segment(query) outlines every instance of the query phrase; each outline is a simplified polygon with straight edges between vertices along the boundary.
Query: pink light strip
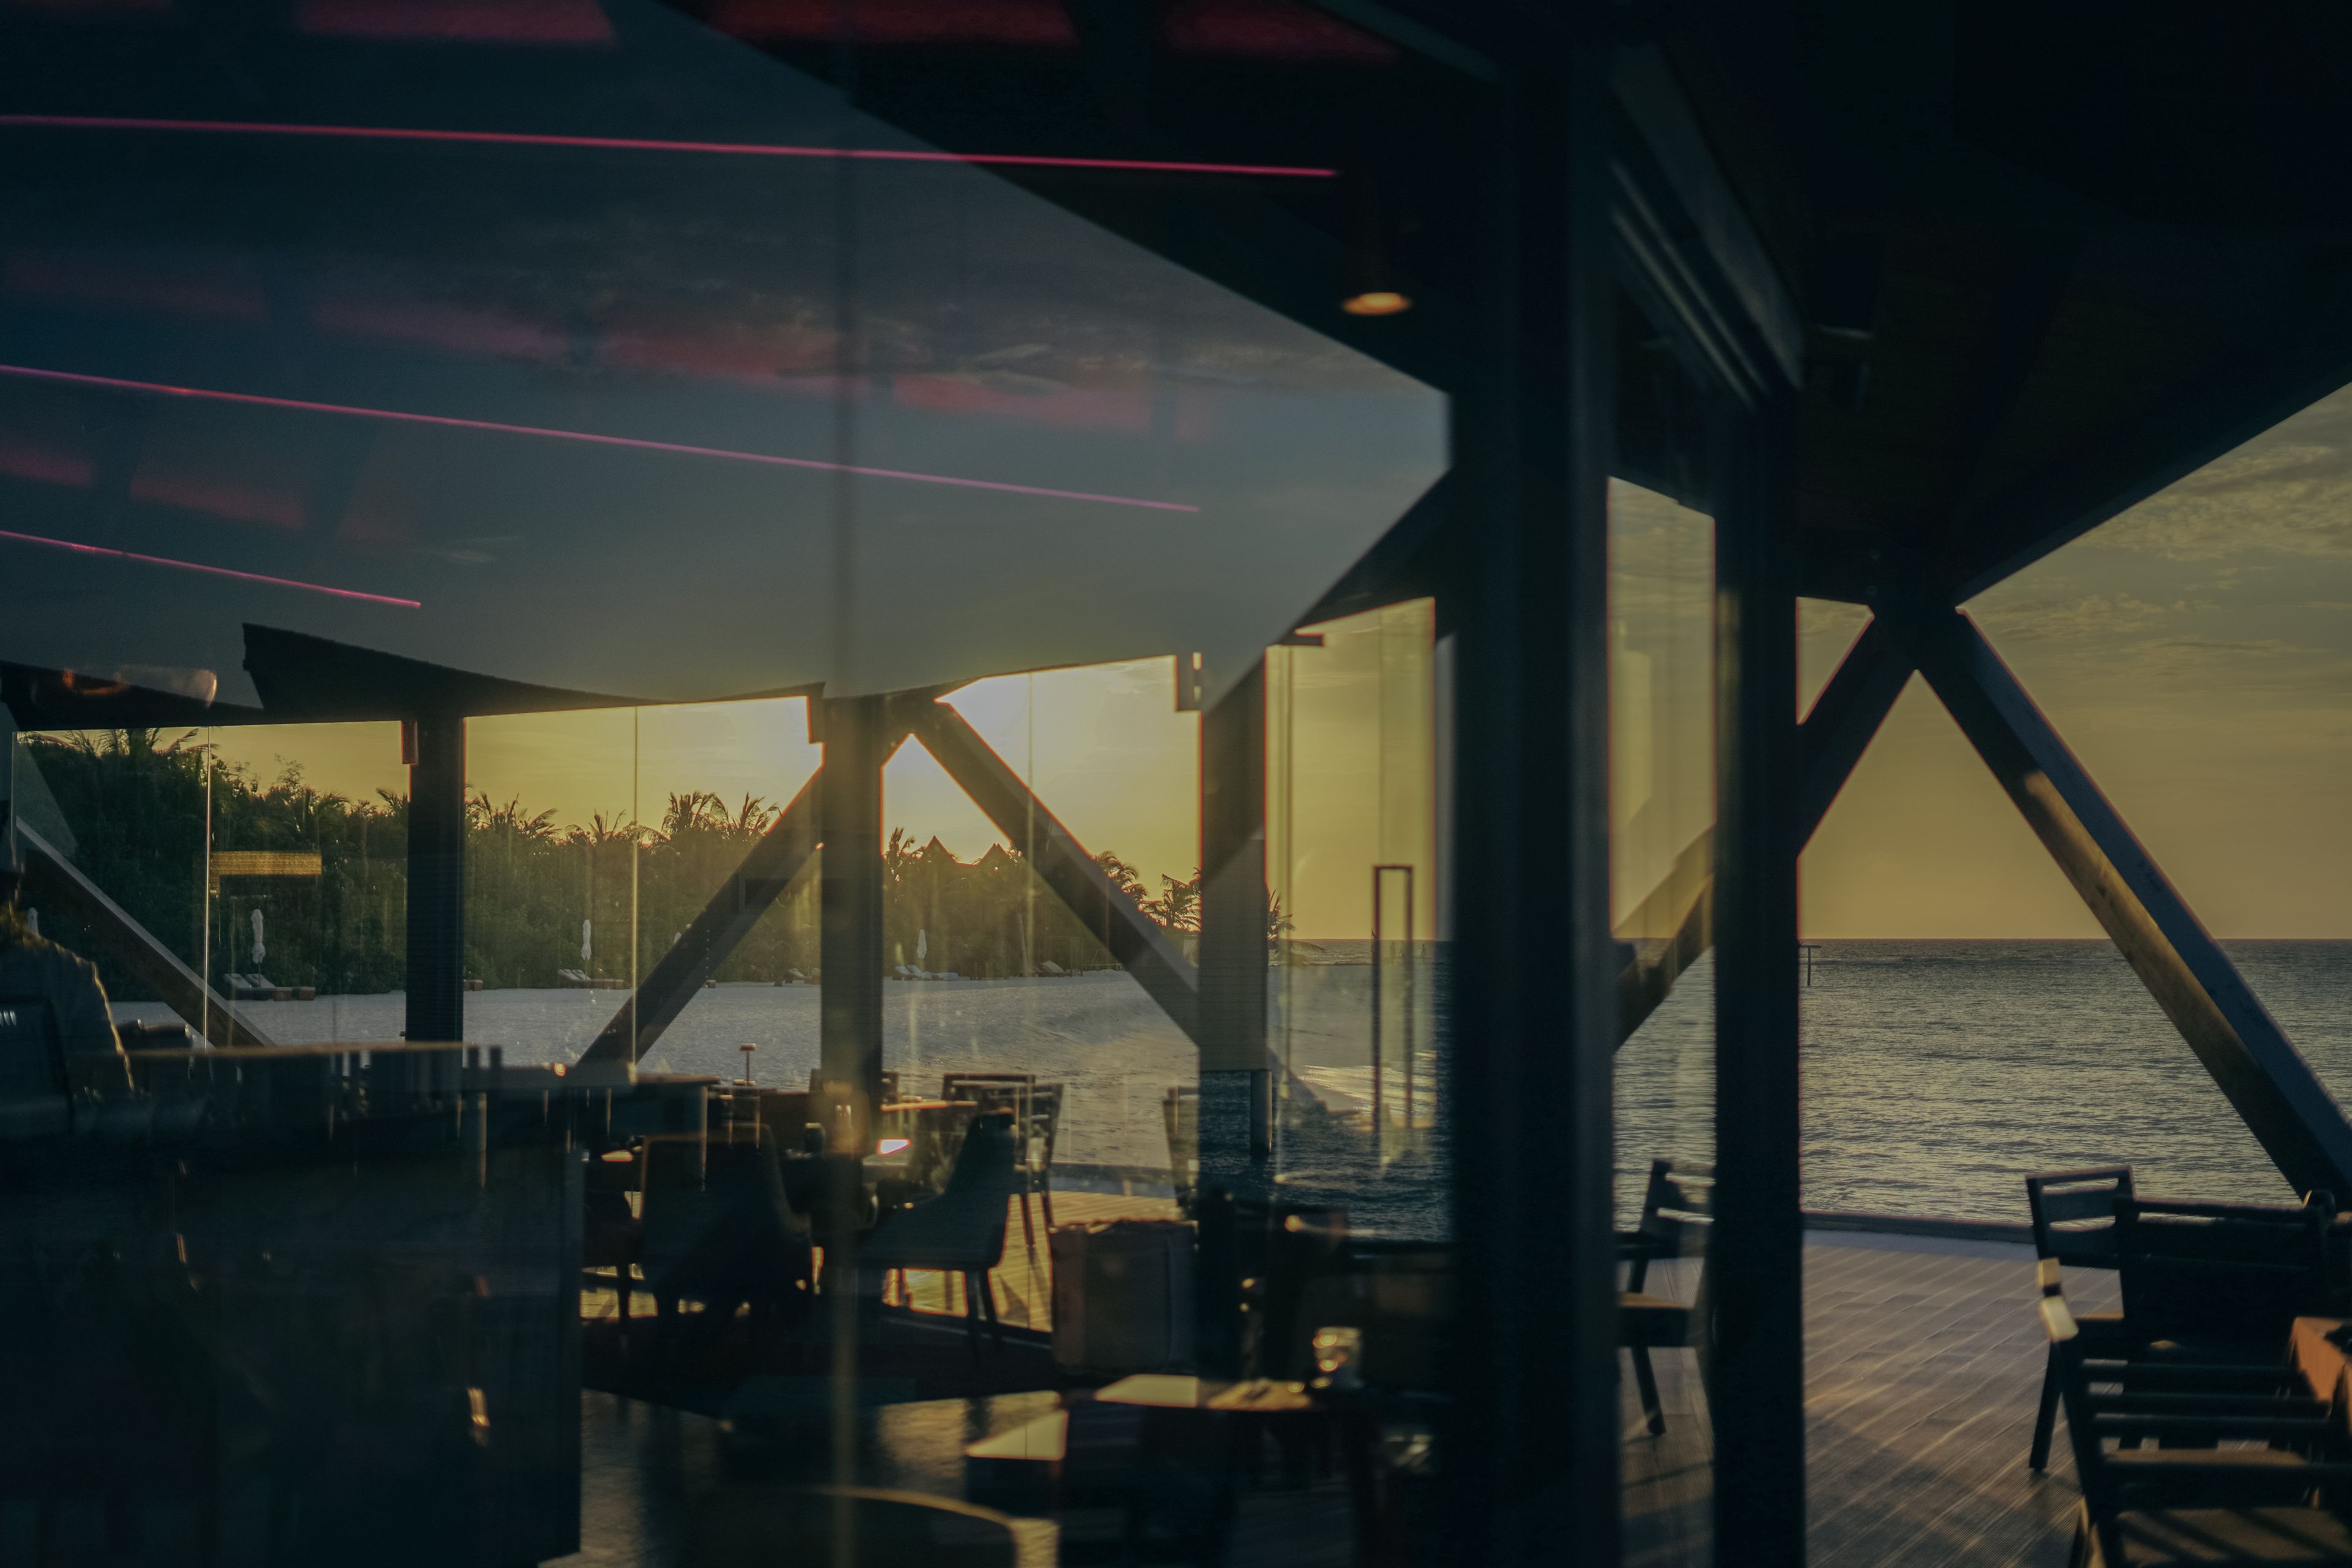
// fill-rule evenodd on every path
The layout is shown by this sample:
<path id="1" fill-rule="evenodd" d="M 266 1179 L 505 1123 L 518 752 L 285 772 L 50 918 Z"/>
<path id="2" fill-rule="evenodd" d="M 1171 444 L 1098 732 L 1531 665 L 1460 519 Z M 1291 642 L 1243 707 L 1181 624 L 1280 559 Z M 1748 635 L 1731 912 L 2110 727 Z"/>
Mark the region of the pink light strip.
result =
<path id="1" fill-rule="evenodd" d="M 678 153 L 766 157 L 846 159 L 856 161 L 948 163 L 1289 178 L 1335 178 L 1339 172 L 1334 168 L 1012 154 L 969 154 L 933 151 L 856 149 L 446 130 L 26 114 L 0 114 L 0 128 L 147 131 L 174 132 L 290 136 Z"/>
<path id="2" fill-rule="evenodd" d="M 0 540 L 69 552 L 73 553 L 185 571 L 397 607 L 422 609 L 421 601 L 348 589 L 50 538 L 0 530 Z"/>
<path id="3" fill-rule="evenodd" d="M 877 468 L 608 435 L 187 387 L 32 367 L 0 364 L 0 376 L 110 390 L 380 420 L 399 423 L 530 437 L 682 456 L 718 458 L 792 468 L 846 473 L 864 477 L 1182 513 L 1198 513 L 1197 505 Z"/>

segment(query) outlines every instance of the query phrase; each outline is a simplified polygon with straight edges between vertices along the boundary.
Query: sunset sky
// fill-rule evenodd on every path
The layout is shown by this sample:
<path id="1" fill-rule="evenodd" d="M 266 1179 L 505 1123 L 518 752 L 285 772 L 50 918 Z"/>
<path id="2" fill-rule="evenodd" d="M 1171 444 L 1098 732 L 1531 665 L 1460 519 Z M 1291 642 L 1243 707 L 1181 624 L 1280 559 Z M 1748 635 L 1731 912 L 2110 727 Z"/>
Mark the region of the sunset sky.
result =
<path id="1" fill-rule="evenodd" d="M 2352 766 L 2352 391 L 2325 400 L 1973 601 L 1967 608 L 2207 926 L 2221 936 L 2352 937 L 2352 814 L 2346 807 Z M 1816 837 L 1802 866 L 1805 928 L 1814 936 L 2096 936 L 2099 930 L 1933 698 L 1916 679 Z M 1856 608 L 1808 604 L 1804 646 L 1807 700 L 1864 622 Z"/>
<path id="2" fill-rule="evenodd" d="M 1370 867 L 1379 861 L 1428 862 L 1432 805 L 1427 781 L 1430 610 L 1426 602 L 1334 623 L 1322 647 L 1276 650 L 1271 724 L 1291 741 L 1287 795 L 1279 767 L 1270 787 L 1275 884 L 1301 936 L 1355 936 L 1369 925 Z M 1175 710 L 1173 661 L 1166 658 L 984 680 L 955 693 L 951 701 L 1092 851 L 1113 851 L 1135 866 L 1155 891 L 1162 876 L 1190 878 L 1197 861 L 1197 715 Z M 657 824 L 671 793 L 709 789 L 734 806 L 746 795 L 788 800 L 818 765 L 800 700 L 788 700 L 481 719 L 469 725 L 469 785 L 494 801 L 553 811 L 558 826 L 603 817 Z M 406 789 L 394 725 L 243 728 L 212 732 L 221 754 L 267 779 L 295 764 L 312 786 L 355 795 Z M 924 840 L 935 835 L 962 858 L 974 859 L 1001 837 L 919 744 L 908 743 L 885 771 L 886 820 Z M 1433 931 L 1435 883 L 1418 881 L 1417 931 Z"/>
<path id="3" fill-rule="evenodd" d="M 2329 398 L 1976 600 L 1968 608 L 2210 927 L 2223 936 L 2352 936 L 2352 817 L 2344 799 L 2352 771 L 2352 392 Z M 1803 863 L 1804 925 L 1814 937 L 2096 936 L 2097 928 L 1931 696 L 1915 680 L 1823 825 Z M 1165 659 L 980 681 L 952 700 L 1093 849 L 1113 849 L 1157 879 L 1190 874 L 1195 857 L 1196 716 L 1173 710 L 1171 665 Z M 786 799 L 816 765 L 799 702 L 789 701 L 476 721 L 471 734 L 473 787 L 580 822 L 597 812 L 657 821 L 668 793 L 691 788 Z M 1377 616 L 1341 627 L 1328 648 L 1294 653 L 1300 732 L 1286 892 L 1304 936 L 1363 934 L 1368 865 L 1381 857 L 1381 655 Z M 223 752 L 265 773 L 297 760 L 315 784 L 352 793 L 405 787 L 389 725 L 219 731 Z M 925 753 L 908 746 L 887 774 L 887 820 L 973 858 L 997 836 Z M 1808 602 L 1803 614 L 1803 700 L 1809 703 L 1864 619 L 1859 608 Z"/>

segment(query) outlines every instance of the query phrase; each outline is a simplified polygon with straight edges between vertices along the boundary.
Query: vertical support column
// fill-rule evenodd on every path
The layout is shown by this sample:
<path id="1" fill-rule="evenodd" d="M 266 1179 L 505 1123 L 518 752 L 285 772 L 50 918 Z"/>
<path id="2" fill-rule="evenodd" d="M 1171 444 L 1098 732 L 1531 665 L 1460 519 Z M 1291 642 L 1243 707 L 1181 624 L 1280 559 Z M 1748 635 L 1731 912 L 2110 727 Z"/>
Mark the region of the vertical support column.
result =
<path id="1" fill-rule="evenodd" d="M 1620 1550 L 1617 1298 L 1612 1236 L 1612 1066 L 1618 1005 L 1609 920 L 1607 610 L 1607 482 L 1612 432 L 1614 288 L 1608 228 L 1608 101 L 1600 57 L 1564 50 L 1507 75 L 1491 94 L 1490 152 L 1482 157 L 1475 358 L 1452 405 L 1456 474 L 1466 483 L 1470 510 L 1456 632 L 1450 1000 L 1454 1035 L 1445 1065 L 1454 1231 L 1459 1255 L 1449 1384 L 1456 1397 L 1445 1439 L 1450 1560 L 1464 1563 L 1616 1563 Z"/>
<path id="2" fill-rule="evenodd" d="M 21 874 L 25 862 L 16 832 L 16 744 L 17 731 L 12 710 L 0 700 L 0 879 Z"/>
<path id="3" fill-rule="evenodd" d="M 821 1079 L 828 1115 L 827 1143 L 833 1154 L 861 1156 L 872 1148 L 875 1109 L 881 1100 L 884 935 L 882 837 L 882 770 L 887 758 L 885 698 L 823 700 L 824 763 L 820 786 Z"/>
<path id="4" fill-rule="evenodd" d="M 1243 1372 L 1239 1281 L 1247 1272 L 1248 1223 L 1263 1219 L 1263 1201 L 1270 1191 L 1273 1126 L 1272 1083 L 1266 1040 L 1268 903 L 1265 835 L 1265 663 L 1260 658 L 1227 694 L 1202 715 L 1200 759 L 1202 860 L 1199 1019 L 1201 1251 L 1196 1277 L 1200 1294 L 1199 1353 L 1203 1372 L 1234 1377 Z"/>
<path id="5" fill-rule="evenodd" d="M 464 846 L 466 828 L 466 720 L 459 714 L 416 717 L 406 725 L 410 770 L 406 894 L 405 1037 L 412 1041 L 457 1042 L 464 1034 Z"/>
<path id="6" fill-rule="evenodd" d="M 1717 823 L 1715 837 L 1717 1222 L 1708 1234 L 1713 1315 L 1709 1399 L 1714 1428 L 1716 1541 L 1737 1545 L 1742 1563 L 1798 1566 L 1805 1561 L 1806 1520 L 1799 1041 L 1797 858 L 1802 846 L 1799 805 L 1802 778 L 1796 712 L 1797 630 L 1790 463 L 1795 439 L 1793 410 L 1782 401 L 1741 419 L 1724 453 L 1738 466 L 1717 533 Z"/>

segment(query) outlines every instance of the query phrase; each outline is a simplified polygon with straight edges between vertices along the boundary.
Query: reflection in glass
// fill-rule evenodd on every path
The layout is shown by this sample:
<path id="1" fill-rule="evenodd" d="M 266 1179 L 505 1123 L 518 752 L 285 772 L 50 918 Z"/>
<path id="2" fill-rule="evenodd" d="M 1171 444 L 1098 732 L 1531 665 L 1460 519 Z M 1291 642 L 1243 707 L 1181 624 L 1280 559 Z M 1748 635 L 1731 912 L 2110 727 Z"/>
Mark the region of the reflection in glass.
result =
<path id="1" fill-rule="evenodd" d="M 1285 1136 L 1278 1148 L 1285 1183 L 1348 1207 L 1350 1224 L 1386 1235 L 1444 1236 L 1438 991 L 1434 602 L 1422 598 L 1309 628 L 1297 645 L 1268 649 L 1268 868 L 1273 959 L 1269 1043 L 1281 1069 Z"/>
<path id="2" fill-rule="evenodd" d="M 1615 1061 L 1618 1222 L 1624 1268 L 1622 1321 L 1631 1374 L 1622 1394 L 1628 1443 L 1622 1458 L 1629 1543 L 1635 1548 L 1677 1528 L 1678 1482 L 1710 1462 L 1703 1342 L 1715 1145 L 1713 969 L 1706 953 L 1715 804 L 1714 525 L 1708 517 L 1622 479 L 1610 485 L 1610 614 L 1612 910 L 1625 1037 Z"/>

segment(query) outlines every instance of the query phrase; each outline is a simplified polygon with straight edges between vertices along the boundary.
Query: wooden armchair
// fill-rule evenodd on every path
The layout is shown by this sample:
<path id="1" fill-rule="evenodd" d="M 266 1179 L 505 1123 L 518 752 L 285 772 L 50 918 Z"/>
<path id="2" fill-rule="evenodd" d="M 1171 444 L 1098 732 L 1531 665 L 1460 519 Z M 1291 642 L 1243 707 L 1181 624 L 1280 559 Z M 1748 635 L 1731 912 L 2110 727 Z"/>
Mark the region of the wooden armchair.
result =
<path id="1" fill-rule="evenodd" d="M 1705 1259 L 1706 1236 L 1712 1225 L 1713 1167 L 1676 1164 L 1669 1159 L 1652 1162 L 1640 1220 L 1634 1231 L 1618 1233 L 1618 1257 L 1629 1265 L 1626 1287 L 1620 1296 L 1621 1346 L 1630 1351 L 1638 1394 L 1653 1436 L 1665 1429 L 1651 1350 L 1691 1348 L 1698 1352 L 1702 1378 L 1706 1374 L 1708 1290 Z M 1646 1292 L 1651 1263 L 1695 1255 L 1703 1259 L 1692 1301 L 1685 1303 Z"/>
<path id="2" fill-rule="evenodd" d="M 2327 1414 L 2311 1415 L 2307 1399 L 2268 1400 L 2200 1391 L 2100 1394 L 2094 1390 L 2101 1368 L 2085 1354 L 2082 1333 L 2061 1292 L 2053 1289 L 2038 1308 L 2057 1373 L 2084 1500 L 2072 1559 L 2073 1568 L 2173 1568 L 2295 1564 L 2300 1568 L 2352 1568 L 2352 1532 L 2330 1508 L 2314 1504 L 2338 1500 L 2352 1485 L 2352 1467 L 2312 1455 L 2329 1450 L 2340 1427 Z M 2108 1440 L 2127 1444 L 2154 1440 L 2158 1447 L 2109 1451 Z M 2224 1448 L 2216 1445 L 2234 1439 L 2264 1446 Z"/>

